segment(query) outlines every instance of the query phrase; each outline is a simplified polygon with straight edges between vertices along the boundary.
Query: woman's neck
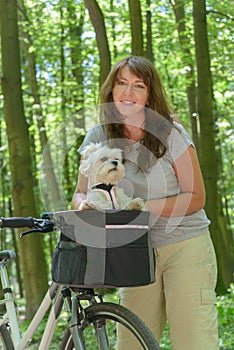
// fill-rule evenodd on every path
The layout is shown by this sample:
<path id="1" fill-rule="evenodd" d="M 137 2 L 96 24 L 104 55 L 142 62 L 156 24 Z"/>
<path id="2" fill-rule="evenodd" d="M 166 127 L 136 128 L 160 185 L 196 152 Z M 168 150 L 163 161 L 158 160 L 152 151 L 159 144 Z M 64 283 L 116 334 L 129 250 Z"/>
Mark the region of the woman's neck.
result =
<path id="1" fill-rule="evenodd" d="M 145 132 L 143 128 L 143 124 L 141 127 L 133 125 L 127 124 L 125 124 L 124 127 L 124 135 L 131 140 L 135 141 L 139 141 L 143 139 L 145 134 Z"/>

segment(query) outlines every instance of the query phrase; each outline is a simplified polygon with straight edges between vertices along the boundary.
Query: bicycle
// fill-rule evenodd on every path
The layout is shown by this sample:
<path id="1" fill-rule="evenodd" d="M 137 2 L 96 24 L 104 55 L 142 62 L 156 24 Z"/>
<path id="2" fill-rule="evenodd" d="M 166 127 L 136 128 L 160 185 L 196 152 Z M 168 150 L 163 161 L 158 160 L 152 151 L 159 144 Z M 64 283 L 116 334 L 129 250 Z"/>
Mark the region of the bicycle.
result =
<path id="1" fill-rule="evenodd" d="M 158 350 L 159 347 L 153 335 L 140 318 L 131 311 L 118 304 L 103 301 L 102 295 L 95 292 L 94 288 L 79 288 L 68 285 L 63 286 L 54 282 L 49 286 L 48 290 L 37 311 L 24 334 L 20 335 L 20 329 L 17 317 L 15 302 L 12 289 L 9 282 L 6 266 L 9 261 L 15 258 L 15 253 L 10 250 L 0 251 L 0 272 L 4 298 L 0 301 L 0 305 L 5 305 L 5 314 L 0 317 L 0 336 L 5 350 L 21 350 L 26 349 L 31 339 L 50 307 L 51 308 L 49 314 L 41 341 L 38 350 L 49 350 L 59 317 L 64 306 L 68 314 L 68 327 L 60 345 L 60 350 L 87 350 L 92 349 L 107 350 L 114 349 L 115 343 L 112 339 L 117 337 L 116 330 L 116 326 L 120 325 L 126 328 L 136 340 L 139 349 L 150 350 Z M 27 227 L 31 229 L 21 233 L 20 237 L 35 232 L 45 233 L 54 231 L 56 227 L 53 215 L 46 213 L 39 220 L 31 217 L 27 218 L 0 218 L 0 228 L 8 227 L 15 228 L 20 228 Z M 91 334 L 94 334 L 90 344 L 86 342 L 91 340 Z M 87 330 L 89 333 L 87 337 Z"/>

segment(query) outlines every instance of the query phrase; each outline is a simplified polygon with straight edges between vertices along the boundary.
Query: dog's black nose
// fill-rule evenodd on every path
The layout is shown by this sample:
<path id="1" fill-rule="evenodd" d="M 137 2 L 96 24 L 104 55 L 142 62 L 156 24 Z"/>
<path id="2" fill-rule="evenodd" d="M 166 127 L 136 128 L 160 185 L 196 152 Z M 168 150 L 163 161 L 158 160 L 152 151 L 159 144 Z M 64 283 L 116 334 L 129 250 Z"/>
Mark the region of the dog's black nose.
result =
<path id="1" fill-rule="evenodd" d="M 111 163 L 115 166 L 119 165 L 118 164 L 118 160 L 113 160 Z"/>

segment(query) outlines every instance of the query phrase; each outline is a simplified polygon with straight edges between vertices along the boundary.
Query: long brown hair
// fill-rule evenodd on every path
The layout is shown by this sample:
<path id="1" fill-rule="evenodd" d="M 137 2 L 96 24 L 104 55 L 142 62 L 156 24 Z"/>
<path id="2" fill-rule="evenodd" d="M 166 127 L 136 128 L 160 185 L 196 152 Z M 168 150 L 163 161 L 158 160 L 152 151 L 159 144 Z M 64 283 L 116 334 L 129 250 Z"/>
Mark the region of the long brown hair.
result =
<path id="1" fill-rule="evenodd" d="M 148 103 L 146 107 L 145 136 L 142 141 L 143 145 L 153 153 L 157 159 L 158 158 L 162 157 L 166 151 L 165 139 L 165 135 L 170 133 L 172 125 L 172 110 L 168 104 L 165 90 L 161 82 L 160 76 L 152 63 L 146 58 L 138 56 L 130 56 L 120 60 L 114 65 L 100 90 L 101 116 L 101 121 L 104 125 L 104 128 L 108 138 L 112 139 L 117 138 L 124 138 L 124 133 L 123 124 L 119 123 L 118 113 L 114 106 L 112 92 L 117 80 L 118 73 L 127 65 L 131 73 L 142 79 L 148 89 L 149 94 Z M 140 162 L 146 166 L 147 159 L 142 159 Z M 169 122 L 164 123 L 165 119 Z M 171 124 L 171 128 L 167 126 Z M 157 129 L 156 133 L 153 131 Z"/>

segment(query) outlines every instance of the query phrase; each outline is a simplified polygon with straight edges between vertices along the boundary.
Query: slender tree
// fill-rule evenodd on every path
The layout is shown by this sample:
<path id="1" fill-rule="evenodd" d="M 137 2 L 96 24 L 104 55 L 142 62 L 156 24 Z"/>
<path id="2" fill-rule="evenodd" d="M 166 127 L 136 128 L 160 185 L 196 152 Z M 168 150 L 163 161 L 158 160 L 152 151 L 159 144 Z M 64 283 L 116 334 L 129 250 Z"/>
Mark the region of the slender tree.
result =
<path id="1" fill-rule="evenodd" d="M 141 5 L 139 0 L 128 0 L 129 8 L 129 12 L 131 27 L 132 48 L 132 54 L 135 55 L 143 56 L 144 55 L 143 44 L 143 27 L 142 22 Z"/>
<path id="2" fill-rule="evenodd" d="M 182 53 L 182 57 L 184 65 L 186 68 L 186 90 L 189 109 L 190 122 L 192 133 L 193 140 L 197 148 L 198 152 L 200 151 L 199 146 L 198 121 L 197 109 L 196 102 L 196 87 L 194 69 L 193 55 L 191 51 L 191 44 L 190 46 L 191 39 L 187 32 L 184 5 L 184 0 L 170 0 L 171 5 L 173 9 L 177 25 L 178 36 L 181 49 Z"/>
<path id="3" fill-rule="evenodd" d="M 153 44 L 152 33 L 152 23 L 151 18 L 152 20 L 152 14 L 150 9 L 151 1 L 152 0 L 147 0 L 146 20 L 146 49 L 145 54 L 147 58 L 153 62 L 154 62 Z"/>
<path id="4" fill-rule="evenodd" d="M 24 51 L 24 55 L 27 62 L 27 72 L 28 74 L 27 79 L 31 95 L 33 99 L 32 104 L 33 108 L 32 108 L 34 116 L 36 120 L 38 131 L 41 147 L 42 152 L 46 148 L 43 159 L 46 177 L 50 191 L 49 201 L 50 202 L 46 204 L 50 207 L 50 211 L 58 203 L 60 202 L 60 195 L 54 171 L 53 163 L 50 151 L 48 144 L 48 139 L 46 131 L 45 120 L 42 109 L 41 104 L 39 85 L 37 80 L 36 61 L 36 56 L 34 50 L 30 50 L 33 46 L 33 40 L 28 32 L 21 25 L 21 32 L 26 40 L 24 40 L 22 45 Z M 27 20 L 27 16 L 25 7 L 24 2 L 20 0 L 19 2 L 22 14 L 25 17 L 22 19 Z"/>
<path id="5" fill-rule="evenodd" d="M 110 18 L 111 22 L 111 35 L 113 44 L 112 50 L 114 59 L 115 58 L 116 58 L 118 54 L 118 51 L 116 39 L 116 21 L 114 17 L 113 16 Z M 115 8 L 114 0 L 110 0 L 110 8 L 111 12 L 114 12 Z"/>
<path id="6" fill-rule="evenodd" d="M 87 8 L 89 12 L 89 15 L 95 31 L 96 35 L 97 44 L 99 52 L 100 62 L 100 86 L 104 82 L 110 70 L 111 66 L 111 58 L 106 31 L 105 23 L 103 14 L 96 0 L 84 0 Z"/>
<path id="7" fill-rule="evenodd" d="M 77 5 L 72 1 L 67 1 L 68 24 L 69 34 L 69 40 L 71 48 L 70 57 L 71 55 L 72 69 L 71 67 L 73 77 L 77 84 L 75 91 L 73 91 L 74 108 L 75 112 L 74 114 L 79 115 L 79 119 L 77 121 L 77 126 L 85 129 L 85 121 L 82 114 L 80 112 L 84 105 L 84 91 L 83 87 L 84 81 L 82 64 L 84 57 L 83 49 L 82 44 L 82 36 L 84 29 L 84 4 L 80 5 L 79 10 L 79 15 L 78 17 Z M 65 24 L 65 21 L 61 22 Z M 66 25 L 63 26 L 66 28 Z"/>
<path id="8" fill-rule="evenodd" d="M 234 264 L 233 255 L 233 241 L 232 236 L 228 230 L 222 219 L 223 211 L 220 205 L 221 201 L 217 185 L 219 173 L 218 168 L 218 154 L 216 150 L 216 138 L 215 121 L 213 113 L 213 97 L 212 80 L 210 66 L 209 48 L 207 31 L 206 10 L 206 0 L 193 0 L 193 7 L 194 29 L 197 69 L 197 82 L 198 86 L 197 93 L 197 108 L 199 116 L 201 137 L 200 137 L 202 170 L 206 187 L 207 195 L 206 211 L 211 221 L 211 233 L 217 254 L 219 271 L 218 276 L 218 282 L 217 291 L 224 294 L 233 278 L 233 268 Z"/>
<path id="9" fill-rule="evenodd" d="M 14 208 L 14 215 L 19 216 L 36 216 L 36 211 L 33 190 L 33 177 L 32 177 L 28 130 L 24 115 L 24 111 L 22 98 L 18 34 L 17 15 L 17 5 L 16 0 L 0 0 L 0 7 L 1 42 L 2 64 L 2 70 L 3 76 L 1 81 L 4 99 L 4 115 L 6 123 L 10 157 L 11 178 L 12 186 L 12 193 Z M 27 313 L 27 317 L 31 318 L 38 306 L 47 287 L 47 279 L 45 257 L 44 259 L 42 237 L 38 235 L 36 236 L 29 236 L 19 242 L 19 247 L 21 266 L 23 273 L 26 299 Z"/>

